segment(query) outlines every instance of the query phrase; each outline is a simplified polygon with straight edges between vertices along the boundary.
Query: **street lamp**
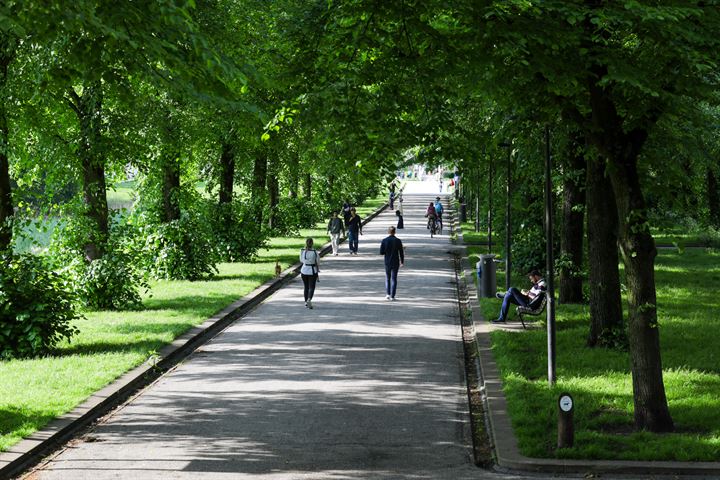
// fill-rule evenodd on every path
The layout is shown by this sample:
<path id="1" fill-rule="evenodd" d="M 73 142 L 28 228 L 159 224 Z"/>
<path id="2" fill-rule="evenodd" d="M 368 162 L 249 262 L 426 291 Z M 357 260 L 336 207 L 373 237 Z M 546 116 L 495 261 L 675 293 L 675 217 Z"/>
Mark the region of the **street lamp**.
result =
<path id="1" fill-rule="evenodd" d="M 494 177 L 493 161 L 492 154 L 489 159 L 488 191 L 488 254 L 492 254 L 492 210 L 493 188 L 493 175 Z"/>
<path id="2" fill-rule="evenodd" d="M 504 142 L 499 144 L 499 146 L 507 149 L 506 176 L 506 236 L 505 240 L 506 262 L 505 290 L 508 291 L 510 289 L 511 281 L 511 211 L 511 164 L 512 144 L 509 142 Z"/>
<path id="3" fill-rule="evenodd" d="M 546 295 L 547 301 L 546 306 L 547 322 L 548 366 L 548 381 L 550 385 L 554 385 L 556 380 L 556 339 L 554 293 L 554 266 L 553 243 L 553 218 L 551 164 L 549 126 L 545 125 L 545 216 L 546 238 L 546 284 L 547 288 Z"/>

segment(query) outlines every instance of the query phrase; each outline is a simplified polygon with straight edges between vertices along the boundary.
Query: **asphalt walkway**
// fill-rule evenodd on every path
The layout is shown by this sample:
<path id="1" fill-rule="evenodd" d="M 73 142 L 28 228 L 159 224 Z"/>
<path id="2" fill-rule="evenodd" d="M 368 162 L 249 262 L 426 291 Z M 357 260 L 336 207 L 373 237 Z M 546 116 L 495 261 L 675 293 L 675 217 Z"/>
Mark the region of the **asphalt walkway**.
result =
<path id="1" fill-rule="evenodd" d="M 385 301 L 383 260 L 378 249 L 389 225 L 397 223 L 393 212 L 385 212 L 363 228 L 358 256 L 349 256 L 344 243 L 340 257 L 324 256 L 313 310 L 304 309 L 300 278 L 283 288 L 247 316 L 239 320 L 84 436 L 71 444 L 32 476 L 41 479 L 171 478 L 214 479 L 379 478 L 448 479 L 475 478 L 488 474 L 473 466 L 462 348 L 448 233 L 432 239 L 425 227 L 424 208 L 435 194 L 411 194 L 413 183 L 404 196 L 405 229 L 398 232 L 406 247 L 406 266 L 400 271 L 397 301 Z"/>

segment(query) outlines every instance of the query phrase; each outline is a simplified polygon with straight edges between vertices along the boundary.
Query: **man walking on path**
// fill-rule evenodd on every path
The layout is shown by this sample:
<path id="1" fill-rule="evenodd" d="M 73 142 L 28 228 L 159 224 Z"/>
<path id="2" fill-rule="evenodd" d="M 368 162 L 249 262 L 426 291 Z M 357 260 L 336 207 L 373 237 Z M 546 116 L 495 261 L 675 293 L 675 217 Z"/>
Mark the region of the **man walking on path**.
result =
<path id="1" fill-rule="evenodd" d="M 359 235 L 363 234 L 362 233 L 362 227 L 361 218 L 356 214 L 356 210 L 354 207 L 350 209 L 350 216 L 346 224 L 347 229 L 348 233 L 348 240 L 350 252 L 351 255 L 357 255 L 358 253 Z"/>
<path id="2" fill-rule="evenodd" d="M 382 240 L 380 250 L 380 254 L 384 255 L 386 279 L 386 299 L 395 301 L 397 287 L 397 276 L 399 268 L 404 265 L 404 253 L 402 241 L 395 236 L 396 230 L 394 226 L 388 228 L 389 236 Z"/>
<path id="3" fill-rule="evenodd" d="M 345 229 L 342 220 L 338 216 L 337 212 L 333 212 L 332 217 L 329 222 L 327 228 L 327 232 L 330 234 L 332 247 L 332 251 L 334 256 L 338 256 L 339 242 L 340 236 L 345 234 Z"/>

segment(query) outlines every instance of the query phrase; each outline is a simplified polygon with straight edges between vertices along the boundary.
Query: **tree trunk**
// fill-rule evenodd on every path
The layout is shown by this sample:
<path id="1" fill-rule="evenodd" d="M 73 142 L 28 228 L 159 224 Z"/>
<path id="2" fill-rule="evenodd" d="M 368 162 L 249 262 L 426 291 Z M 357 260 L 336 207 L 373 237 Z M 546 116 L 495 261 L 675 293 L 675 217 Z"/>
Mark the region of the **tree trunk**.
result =
<path id="1" fill-rule="evenodd" d="M 608 158 L 610 178 L 616 200 L 619 223 L 619 245 L 625 267 L 629 303 L 628 336 L 632 370 L 635 424 L 637 428 L 657 432 L 667 432 L 675 429 L 670 415 L 664 388 L 661 360 L 654 274 L 655 244 L 649 230 L 645 201 L 641 189 L 637 166 L 638 157 L 647 137 L 647 130 L 638 128 L 629 132 L 624 132 L 622 121 L 606 90 L 594 84 L 590 87 L 590 98 L 592 110 L 592 126 L 590 135 L 600 152 Z"/>
<path id="2" fill-rule="evenodd" d="M 628 289 L 629 311 L 628 333 L 631 349 L 635 410 L 635 423 L 638 428 L 658 432 L 672 431 L 674 427 L 669 411 L 665 394 L 662 371 L 654 273 L 654 260 L 657 252 L 653 238 L 649 231 L 644 198 L 641 192 L 636 162 L 637 155 L 613 161 L 614 169 L 611 179 L 617 200 L 618 216 L 628 221 L 620 223 L 619 231 L 620 249 L 625 266 Z"/>
<path id="3" fill-rule="evenodd" d="M 559 300 L 560 304 L 571 303 L 583 303 L 582 278 L 582 272 L 585 202 L 585 193 L 584 186 L 586 173 L 585 158 L 577 149 L 581 148 L 580 138 L 576 138 L 572 145 L 576 151 L 571 152 L 563 179 L 563 226 L 561 240 L 561 255 L 572 262 L 572 266 L 563 266 L 560 271 L 560 283 Z"/>
<path id="4" fill-rule="evenodd" d="M 6 107 L 8 103 L 6 91 L 7 77 L 9 65 L 12 58 L 9 52 L 9 47 L 4 45 L 4 41 L 0 43 L 0 90 L 4 95 L 0 100 L 0 251 L 8 249 L 11 244 L 12 238 L 12 228 L 11 221 L 14 215 L 14 207 L 13 203 L 9 170 L 9 133 Z"/>
<path id="5" fill-rule="evenodd" d="M 181 184 L 181 178 L 179 158 L 174 147 L 169 147 L 170 150 L 161 163 L 162 187 L 161 197 L 162 199 L 161 222 L 168 223 L 180 219 L 181 211 L 179 199 Z"/>
<path id="6" fill-rule="evenodd" d="M 233 146 L 226 142 L 223 142 L 220 160 L 220 177 L 219 181 L 220 185 L 219 196 L 219 202 L 220 206 L 232 203 L 235 172 L 235 156 Z"/>
<path id="7" fill-rule="evenodd" d="M 80 138 L 78 155 L 81 163 L 83 187 L 83 199 L 91 230 L 84 246 L 85 257 L 89 262 L 103 257 L 105 250 L 109 229 L 107 196 L 106 191 L 105 166 L 100 147 L 102 132 L 102 85 L 98 80 L 92 84 L 84 86 L 82 96 L 73 95 L 74 89 L 70 92 L 77 102 L 77 113 L 80 126 Z"/>
<path id="8" fill-rule="evenodd" d="M 718 183 L 717 178 L 714 173 L 713 169 L 709 167 L 707 170 L 706 180 L 707 200 L 709 216 L 709 221 L 710 225 L 717 229 L 720 229 L 720 197 L 718 193 Z"/>
<path id="9" fill-rule="evenodd" d="M 257 222 L 262 225 L 263 221 L 263 210 L 262 206 L 264 204 L 267 175 L 267 152 L 262 148 L 256 152 L 253 171 L 253 183 L 251 189 L 253 199 L 258 207 L 257 210 Z"/>
<path id="10" fill-rule="evenodd" d="M 310 202 L 312 198 L 312 178 L 310 173 L 306 173 L 308 174 L 305 174 L 304 183 L 304 194 L 306 201 Z"/>
<path id="11" fill-rule="evenodd" d="M 273 161 L 269 163 L 268 168 L 267 183 L 269 212 L 268 227 L 271 229 L 277 226 L 277 208 L 279 204 L 279 188 L 278 173 L 276 170 L 276 163 L 277 159 L 273 159 Z"/>
<path id="12" fill-rule="evenodd" d="M 587 344 L 592 347 L 602 343 L 602 335 L 624 335 L 618 262 L 617 231 L 617 210 L 611 184 L 605 173 L 605 162 L 601 159 L 594 157 L 588 159 L 586 188 L 587 198 L 587 213 L 588 259 L 589 275 L 588 279 L 590 298 L 590 330 Z"/>
<path id="13" fill-rule="evenodd" d="M 289 169 L 289 197 L 295 200 L 298 196 L 299 184 L 299 157 L 293 152 L 291 152 L 289 162 L 290 160 Z"/>

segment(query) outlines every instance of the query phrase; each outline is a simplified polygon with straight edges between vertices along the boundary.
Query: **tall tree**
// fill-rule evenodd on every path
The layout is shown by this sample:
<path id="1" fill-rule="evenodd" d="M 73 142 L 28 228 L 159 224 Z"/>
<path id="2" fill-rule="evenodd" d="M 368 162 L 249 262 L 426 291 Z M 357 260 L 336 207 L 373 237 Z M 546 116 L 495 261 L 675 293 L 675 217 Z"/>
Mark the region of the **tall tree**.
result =
<path id="1" fill-rule="evenodd" d="M 588 278 L 590 297 L 590 328 L 587 342 L 590 347 L 602 343 L 603 335 L 610 337 L 624 334 L 624 328 L 620 286 L 618 246 L 618 220 L 614 194 L 606 170 L 606 163 L 598 156 L 588 156 L 586 181 L 588 257 L 589 273 Z"/>
<path id="2" fill-rule="evenodd" d="M 560 270 L 560 280 L 559 303 L 583 303 L 582 276 L 584 225 L 585 209 L 585 173 L 586 165 L 584 155 L 583 142 L 576 136 L 571 136 L 569 150 L 564 167 L 563 184 L 562 217 L 561 255 L 566 262 Z"/>

